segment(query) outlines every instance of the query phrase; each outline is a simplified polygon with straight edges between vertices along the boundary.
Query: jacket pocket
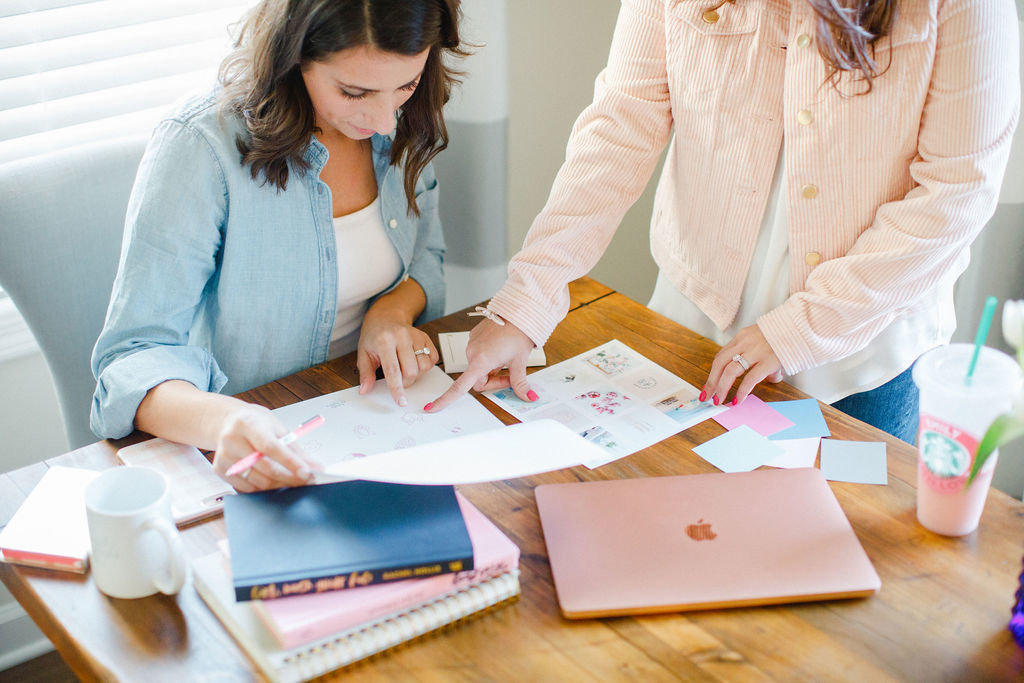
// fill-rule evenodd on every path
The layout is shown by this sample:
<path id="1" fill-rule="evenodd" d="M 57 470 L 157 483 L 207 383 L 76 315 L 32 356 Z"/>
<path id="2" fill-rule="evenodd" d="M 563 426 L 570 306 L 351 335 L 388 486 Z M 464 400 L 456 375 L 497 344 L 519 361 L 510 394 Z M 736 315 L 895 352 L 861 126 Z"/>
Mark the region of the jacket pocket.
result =
<path id="1" fill-rule="evenodd" d="M 738 2 L 727 2 L 716 10 L 710 10 L 717 3 L 712 0 L 680 0 L 671 7 L 669 12 L 670 18 L 686 24 L 690 29 L 706 36 L 730 36 L 752 34 L 756 29 L 761 10 L 761 3 L 754 0 L 742 0 Z"/>
<path id="2" fill-rule="evenodd" d="M 741 78 L 748 71 L 752 56 L 757 50 L 757 33 L 763 10 L 763 0 L 740 0 L 734 3 L 727 2 L 710 15 L 713 0 L 681 0 L 667 7 L 665 20 L 666 58 L 669 83 L 673 96 L 673 106 L 694 106 L 694 99 L 737 84 L 729 79 Z M 696 103 L 697 108 L 703 108 L 702 103 Z"/>

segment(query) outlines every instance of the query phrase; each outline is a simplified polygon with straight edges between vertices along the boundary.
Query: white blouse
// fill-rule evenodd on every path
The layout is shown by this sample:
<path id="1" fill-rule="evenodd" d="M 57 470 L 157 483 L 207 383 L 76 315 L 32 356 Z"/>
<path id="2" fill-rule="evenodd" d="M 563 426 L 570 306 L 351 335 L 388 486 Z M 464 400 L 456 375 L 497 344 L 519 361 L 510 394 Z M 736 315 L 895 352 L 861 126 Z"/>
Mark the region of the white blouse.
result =
<path id="1" fill-rule="evenodd" d="M 334 358 L 352 351 L 357 347 L 362 321 L 371 299 L 385 290 L 401 275 L 402 267 L 400 258 L 387 233 L 381 214 L 379 198 L 356 212 L 333 219 L 337 250 L 338 282 L 337 312 L 327 358 Z"/>
<path id="2" fill-rule="evenodd" d="M 648 306 L 684 326 L 722 345 L 731 340 L 741 328 L 755 324 L 760 316 L 783 303 L 790 294 L 789 240 L 786 195 L 784 144 L 780 151 L 769 198 L 737 315 L 728 328 L 720 329 L 695 305 L 675 288 L 660 271 Z M 874 389 L 891 380 L 909 367 L 916 358 L 915 350 L 940 344 L 951 336 L 956 326 L 951 296 L 943 298 L 938 317 L 921 311 L 896 319 L 862 349 L 842 359 L 806 370 L 785 378 L 787 382 L 825 403 L 833 403 L 851 394 Z"/>

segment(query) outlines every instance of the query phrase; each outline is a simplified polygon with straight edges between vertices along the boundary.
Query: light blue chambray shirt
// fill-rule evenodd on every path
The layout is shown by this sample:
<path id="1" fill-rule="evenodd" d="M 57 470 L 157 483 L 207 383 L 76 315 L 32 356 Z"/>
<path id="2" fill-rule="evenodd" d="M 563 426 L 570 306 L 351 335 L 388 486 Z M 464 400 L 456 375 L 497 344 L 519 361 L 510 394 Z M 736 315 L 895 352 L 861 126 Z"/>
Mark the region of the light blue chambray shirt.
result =
<path id="1" fill-rule="evenodd" d="M 120 438 L 133 431 L 136 410 L 150 388 L 170 379 L 186 380 L 202 390 L 235 394 L 325 361 L 337 309 L 338 281 L 335 240 L 330 189 L 318 178 L 329 156 L 325 147 L 313 137 L 304 155 L 311 168 L 305 174 L 292 168 L 285 191 L 251 177 L 250 166 L 242 166 L 235 136 L 245 131 L 240 116 L 219 114 L 215 93 L 189 101 L 156 128 L 142 159 L 129 202 L 119 266 L 105 323 L 92 354 L 92 371 L 98 382 L 91 411 L 91 428 L 101 438 Z M 389 165 L 390 138 L 376 135 L 372 138 L 373 158 L 384 225 L 402 261 L 403 273 L 386 292 L 410 276 L 422 286 L 428 300 L 417 325 L 444 314 L 443 260 L 445 248 L 438 212 L 438 191 L 433 168 L 428 166 L 417 181 L 416 192 L 420 218 L 409 212 L 403 185 L 403 168 Z"/>

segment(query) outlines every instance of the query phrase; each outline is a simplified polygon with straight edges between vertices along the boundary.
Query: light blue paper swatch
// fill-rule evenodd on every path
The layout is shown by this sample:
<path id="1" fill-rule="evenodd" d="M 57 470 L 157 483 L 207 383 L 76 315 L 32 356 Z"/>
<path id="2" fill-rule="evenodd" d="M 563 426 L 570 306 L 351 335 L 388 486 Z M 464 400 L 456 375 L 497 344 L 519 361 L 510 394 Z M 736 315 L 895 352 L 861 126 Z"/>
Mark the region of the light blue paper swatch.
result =
<path id="1" fill-rule="evenodd" d="M 817 399 L 808 399 L 771 402 L 767 404 L 793 422 L 795 426 L 784 429 L 769 436 L 770 440 L 783 440 L 830 436 L 830 431 L 822 414 Z"/>
<path id="2" fill-rule="evenodd" d="M 694 452 L 724 472 L 743 472 L 750 471 L 785 453 L 784 449 L 773 443 L 746 425 L 741 425 L 694 448 Z"/>
<path id="3" fill-rule="evenodd" d="M 820 447 L 820 469 L 826 480 L 857 483 L 887 485 L 887 463 L 886 446 L 884 442 L 839 441 L 830 439 L 822 439 Z"/>

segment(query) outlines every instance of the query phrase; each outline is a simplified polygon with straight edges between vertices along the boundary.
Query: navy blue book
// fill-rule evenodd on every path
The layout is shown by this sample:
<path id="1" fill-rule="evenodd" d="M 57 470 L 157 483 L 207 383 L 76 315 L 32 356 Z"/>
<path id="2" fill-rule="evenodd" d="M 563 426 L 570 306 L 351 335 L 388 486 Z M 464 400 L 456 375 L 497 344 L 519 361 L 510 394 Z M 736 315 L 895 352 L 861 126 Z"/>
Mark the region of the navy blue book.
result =
<path id="1" fill-rule="evenodd" d="M 235 596 L 238 601 L 275 598 L 349 588 L 473 569 L 473 549 L 453 486 L 419 486 L 360 481 L 349 481 L 318 485 L 287 488 L 225 497 L 224 508 Z"/>

